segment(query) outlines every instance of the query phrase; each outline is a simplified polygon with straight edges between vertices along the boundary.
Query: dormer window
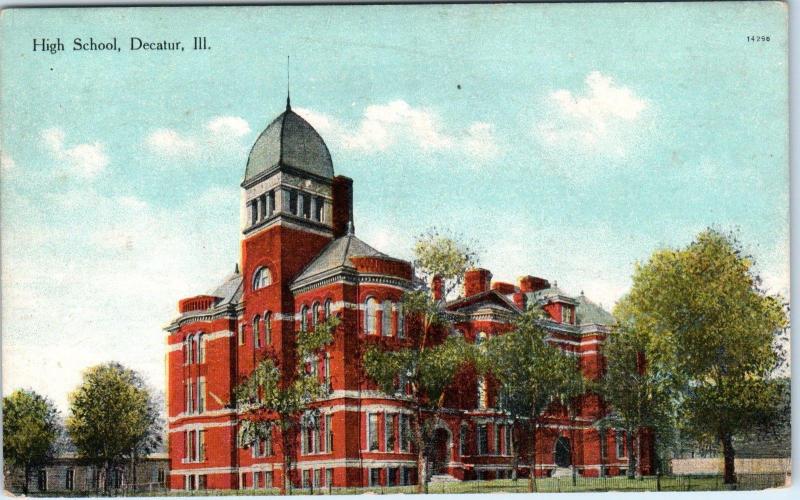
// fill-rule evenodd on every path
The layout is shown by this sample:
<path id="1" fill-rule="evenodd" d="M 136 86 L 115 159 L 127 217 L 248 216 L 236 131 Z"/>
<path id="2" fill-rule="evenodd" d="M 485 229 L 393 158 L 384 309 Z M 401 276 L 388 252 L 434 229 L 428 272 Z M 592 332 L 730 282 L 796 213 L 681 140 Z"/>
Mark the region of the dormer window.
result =
<path id="1" fill-rule="evenodd" d="M 572 322 L 572 308 L 566 305 L 562 305 L 562 322 L 567 324 L 571 324 Z"/>
<path id="2" fill-rule="evenodd" d="M 264 267 L 260 267 L 262 268 L 257 269 L 253 277 L 253 289 L 256 290 L 266 287 L 272 283 L 271 279 L 271 275 L 268 269 Z"/>

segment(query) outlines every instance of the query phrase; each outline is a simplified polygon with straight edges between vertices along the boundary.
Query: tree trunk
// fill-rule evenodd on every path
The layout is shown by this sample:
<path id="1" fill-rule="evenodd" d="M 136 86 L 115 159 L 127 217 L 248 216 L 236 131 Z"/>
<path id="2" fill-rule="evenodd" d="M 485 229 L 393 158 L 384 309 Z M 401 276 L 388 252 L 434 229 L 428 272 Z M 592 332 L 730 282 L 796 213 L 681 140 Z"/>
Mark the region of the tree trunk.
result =
<path id="1" fill-rule="evenodd" d="M 723 433 L 721 439 L 723 447 L 724 463 L 724 484 L 735 484 L 737 480 L 735 472 L 735 450 L 732 441 L 732 435 L 729 433 Z"/>
<path id="2" fill-rule="evenodd" d="M 24 472 L 23 485 L 23 493 L 26 497 L 27 496 L 29 492 L 29 486 L 30 466 L 26 463 L 23 468 L 24 469 L 23 474 Z"/>
<path id="3" fill-rule="evenodd" d="M 415 442 L 417 449 L 417 493 L 427 493 L 428 482 L 425 455 L 425 444 L 422 430 L 421 415 L 421 409 L 418 409 L 416 417 L 414 420 L 414 430 Z"/>
<path id="4" fill-rule="evenodd" d="M 634 442 L 634 432 L 629 430 L 625 432 L 626 436 L 626 444 L 628 459 L 628 467 L 626 473 L 627 479 L 632 479 L 635 477 L 635 473 L 637 465 L 636 460 L 636 456 Z"/>
<path id="5" fill-rule="evenodd" d="M 532 429 L 530 442 L 530 446 L 529 471 L 529 481 L 528 492 L 536 492 L 537 490 L 536 479 L 535 475 L 536 455 L 536 437 L 537 427 L 534 422 L 531 425 Z"/>
<path id="6" fill-rule="evenodd" d="M 637 480 L 643 480 L 642 467 L 641 456 L 642 458 L 642 445 L 640 433 L 638 430 L 635 435 L 635 475 Z"/>
<path id="7" fill-rule="evenodd" d="M 131 464 L 132 472 L 131 479 L 132 477 L 131 486 L 131 490 L 135 492 L 137 482 L 136 465 L 136 451 L 134 450 L 131 457 Z"/>

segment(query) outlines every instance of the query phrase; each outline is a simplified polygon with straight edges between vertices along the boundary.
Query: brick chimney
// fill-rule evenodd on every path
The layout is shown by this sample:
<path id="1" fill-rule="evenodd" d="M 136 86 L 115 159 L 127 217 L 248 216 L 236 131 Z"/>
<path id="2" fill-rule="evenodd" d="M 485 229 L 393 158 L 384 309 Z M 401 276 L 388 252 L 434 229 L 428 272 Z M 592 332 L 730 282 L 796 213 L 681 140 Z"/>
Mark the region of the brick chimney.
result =
<path id="1" fill-rule="evenodd" d="M 353 180 L 345 176 L 337 176 L 333 178 L 332 191 L 333 202 L 332 211 L 332 221 L 334 238 L 338 238 L 347 234 L 349 222 L 353 219 Z"/>
<path id="2" fill-rule="evenodd" d="M 476 268 L 467 271 L 465 274 L 465 294 L 467 297 L 481 293 L 489 290 L 492 274 L 488 269 Z"/>
<path id="3" fill-rule="evenodd" d="M 431 288 L 434 300 L 438 301 L 442 299 L 444 294 L 444 281 L 442 277 L 438 275 L 432 277 Z"/>
<path id="4" fill-rule="evenodd" d="M 521 292 L 514 293 L 513 300 L 513 301 L 517 307 L 518 307 L 523 310 L 526 308 L 527 298 L 525 294 Z"/>
<path id="5" fill-rule="evenodd" d="M 533 292 L 550 287 L 550 282 L 542 278 L 528 275 L 519 278 L 519 284 L 520 292 L 524 293 L 528 293 Z"/>
<path id="6" fill-rule="evenodd" d="M 504 282 L 495 282 L 491 284 L 491 289 L 496 291 L 504 295 L 509 295 L 515 293 L 517 290 L 516 286 L 510 283 Z"/>

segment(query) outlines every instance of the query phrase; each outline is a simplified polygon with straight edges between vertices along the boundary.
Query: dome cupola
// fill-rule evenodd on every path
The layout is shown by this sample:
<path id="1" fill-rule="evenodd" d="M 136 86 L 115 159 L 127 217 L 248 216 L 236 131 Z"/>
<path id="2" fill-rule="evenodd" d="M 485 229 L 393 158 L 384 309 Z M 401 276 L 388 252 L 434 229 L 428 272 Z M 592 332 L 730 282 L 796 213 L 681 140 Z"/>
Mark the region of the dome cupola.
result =
<path id="1" fill-rule="evenodd" d="M 258 137 L 249 154 L 242 186 L 246 187 L 269 175 L 280 168 L 325 179 L 332 179 L 334 174 L 330 152 L 319 133 L 304 119 L 292 110 L 288 98 L 286 110 L 273 120 Z"/>

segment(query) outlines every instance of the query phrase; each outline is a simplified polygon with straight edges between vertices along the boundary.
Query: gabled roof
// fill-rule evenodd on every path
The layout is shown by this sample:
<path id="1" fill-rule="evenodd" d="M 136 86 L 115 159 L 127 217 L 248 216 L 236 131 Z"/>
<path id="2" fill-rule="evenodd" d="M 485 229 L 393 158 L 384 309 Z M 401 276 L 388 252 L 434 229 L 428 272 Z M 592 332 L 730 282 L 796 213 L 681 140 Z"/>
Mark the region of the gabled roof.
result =
<path id="1" fill-rule="evenodd" d="M 489 290 L 474 295 L 457 299 L 450 302 L 445 305 L 445 309 L 452 312 L 461 311 L 467 312 L 485 307 L 494 308 L 500 308 L 512 312 L 518 313 L 522 311 L 510 300 L 504 295 L 495 290 Z"/>
<path id="2" fill-rule="evenodd" d="M 349 269 L 355 272 L 355 267 L 349 258 L 356 257 L 378 257 L 389 260 L 397 260 L 377 250 L 350 233 L 334 240 L 328 244 L 316 258 L 308 264 L 294 280 L 293 285 L 316 278 L 321 278 L 342 269 Z"/>

